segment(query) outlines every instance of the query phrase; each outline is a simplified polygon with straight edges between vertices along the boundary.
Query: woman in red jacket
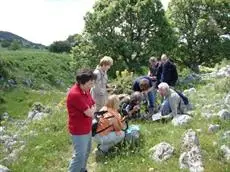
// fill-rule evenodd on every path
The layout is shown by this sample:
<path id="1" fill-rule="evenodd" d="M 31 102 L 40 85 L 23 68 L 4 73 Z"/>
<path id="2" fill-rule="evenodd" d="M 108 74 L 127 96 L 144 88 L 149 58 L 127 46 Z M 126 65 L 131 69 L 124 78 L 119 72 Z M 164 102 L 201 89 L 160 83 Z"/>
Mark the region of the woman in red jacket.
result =
<path id="1" fill-rule="evenodd" d="M 90 91 L 94 84 L 96 77 L 92 70 L 84 69 L 77 73 L 76 79 L 77 83 L 73 85 L 68 94 L 67 99 L 68 121 L 68 128 L 71 135 L 74 148 L 73 156 L 69 166 L 69 172 L 87 172 L 86 167 L 87 161 L 91 147 L 91 133 L 92 119 L 96 108 L 95 103 L 91 96 Z"/>

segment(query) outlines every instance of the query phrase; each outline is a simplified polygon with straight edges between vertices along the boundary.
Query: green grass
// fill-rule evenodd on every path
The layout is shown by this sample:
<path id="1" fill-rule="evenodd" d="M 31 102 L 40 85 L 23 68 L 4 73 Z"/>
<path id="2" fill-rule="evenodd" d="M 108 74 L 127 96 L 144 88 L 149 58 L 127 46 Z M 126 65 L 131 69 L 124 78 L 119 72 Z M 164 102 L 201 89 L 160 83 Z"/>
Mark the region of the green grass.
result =
<path id="1" fill-rule="evenodd" d="M 22 88 L 2 90 L 5 91 L 1 93 L 1 97 L 3 98 L 4 102 L 0 104 L 0 114 L 6 112 L 10 115 L 8 116 L 15 118 L 24 119 L 27 117 L 28 113 L 32 106 L 34 102 L 41 102 L 44 106 L 48 105 L 52 107 L 57 105 L 61 99 L 66 95 L 57 90 L 47 91 L 43 90 L 39 90 L 37 91 L 26 88 L 20 87 Z"/>
<path id="2" fill-rule="evenodd" d="M 170 122 L 166 123 L 145 121 L 136 121 L 131 123 L 139 124 L 141 129 L 141 137 L 140 146 L 135 149 L 128 147 L 118 147 L 113 149 L 109 155 L 96 162 L 95 155 L 91 153 L 88 164 L 89 171 L 104 172 L 147 172 L 150 168 L 157 172 L 173 172 L 181 171 L 179 168 L 179 159 L 181 152 L 180 148 L 183 135 L 186 130 L 191 128 L 196 131 L 199 138 L 205 170 L 205 172 L 225 172 L 230 171 L 230 164 L 223 159 L 219 150 L 220 146 L 224 144 L 230 146 L 230 141 L 220 139 L 225 131 L 230 130 L 230 121 L 222 121 L 216 117 L 214 118 L 206 119 L 201 116 L 204 112 L 216 113 L 222 108 L 214 104 L 224 100 L 223 99 L 229 91 L 229 78 L 215 80 L 211 78 L 209 81 L 193 83 L 194 86 L 198 91 L 190 96 L 190 101 L 194 104 L 196 108 L 193 113 L 193 118 L 192 122 L 184 126 L 178 127 L 173 126 Z M 51 59 L 47 60 L 49 52 L 40 52 L 36 55 L 28 51 L 24 52 L 10 53 L 6 51 L 3 53 L 6 60 L 10 60 L 13 66 L 16 66 L 15 71 L 12 71 L 13 75 L 20 81 L 20 77 L 32 76 L 33 77 L 37 75 L 39 83 L 48 85 L 45 90 L 34 90 L 18 86 L 17 88 L 5 89 L 0 89 L 0 114 L 7 111 L 13 119 L 26 119 L 29 110 L 34 102 L 41 102 L 43 105 L 52 107 L 52 115 L 40 121 L 31 122 L 23 132 L 20 139 L 25 140 L 26 146 L 15 162 L 6 166 L 14 172 L 20 171 L 27 172 L 63 172 L 67 171 L 68 164 L 72 154 L 72 143 L 66 127 L 67 115 L 65 104 L 59 104 L 63 101 L 66 94 L 56 89 L 56 86 L 46 78 L 46 75 L 38 75 L 42 70 L 46 71 L 47 68 L 33 68 L 27 70 L 31 63 L 44 66 L 46 62 L 49 63 L 48 71 L 52 69 L 52 75 L 55 76 L 65 75 L 64 80 L 67 84 L 71 82 L 67 73 L 70 69 L 66 70 L 58 63 L 68 66 L 67 62 L 63 62 L 67 55 L 57 56 L 58 61 L 54 60 L 57 55 L 51 54 Z M 175 149 L 174 155 L 167 161 L 160 163 L 153 162 L 149 157 L 149 149 L 163 141 L 167 142 L 172 145 Z M 208 133 L 208 128 L 209 124 L 219 124 L 221 127 L 217 133 Z M 18 128 L 6 122 L 7 129 L 13 133 L 17 132 Z M 30 135 L 31 131 L 35 131 L 36 135 Z M 186 88 L 187 86 L 181 85 L 180 88 Z M 95 147 L 95 143 L 93 143 L 92 151 Z M 40 88 L 39 84 L 34 88 Z M 215 86 L 208 86 L 209 83 Z M 217 142 L 216 146 L 212 142 Z M 0 158 L 4 156 L 0 153 Z M 30 75 L 26 74 L 30 71 Z M 198 133 L 197 129 L 201 130 Z M 53 59 L 54 63 L 51 63 Z M 36 69 L 38 70 L 36 75 Z"/>
<path id="3" fill-rule="evenodd" d="M 31 171 L 32 169 L 36 172 L 44 171 L 48 171 L 48 169 L 54 171 L 58 165 L 58 170 L 66 168 L 67 164 L 66 157 L 64 156 L 65 152 L 69 152 L 69 147 L 70 149 L 71 144 L 70 140 L 67 134 L 66 125 L 65 120 L 66 122 L 66 115 L 65 111 L 56 111 L 56 113 L 45 119 L 40 122 L 34 122 L 24 133 L 24 138 L 26 142 L 26 147 L 23 151 L 23 154 L 21 154 L 19 160 L 15 163 L 12 164 L 11 168 L 15 171 Z M 27 134 L 32 130 L 35 130 L 38 136 L 31 136 Z"/>
<path id="4" fill-rule="evenodd" d="M 172 126 L 171 122 L 165 123 L 157 122 L 139 121 L 133 122 L 141 126 L 141 139 L 140 146 L 136 149 L 131 149 L 128 147 L 120 147 L 111 151 L 110 155 L 103 158 L 99 161 L 95 163 L 95 155 L 91 154 L 89 162 L 89 168 L 91 171 L 102 172 L 114 171 L 112 172 L 125 171 L 137 172 L 148 171 L 151 167 L 155 171 L 163 172 L 180 171 L 179 166 L 179 162 L 181 142 L 183 135 L 186 130 L 191 128 L 194 130 L 200 129 L 200 132 L 197 132 L 199 138 L 205 169 L 205 171 L 212 172 L 214 171 L 223 172 L 229 171 L 230 166 L 221 156 L 219 149 L 222 144 L 226 144 L 230 146 L 230 142 L 220 140 L 223 132 L 230 129 L 229 121 L 224 121 L 224 122 L 217 118 L 204 119 L 201 115 L 202 110 L 198 108 L 193 113 L 194 117 L 191 123 L 187 125 L 179 127 Z M 55 111 L 53 115 L 41 121 L 33 123 L 30 126 L 24 134 L 27 144 L 25 150 L 20 155 L 19 160 L 8 167 L 14 171 L 32 171 L 45 171 L 54 172 L 58 171 L 62 172 L 67 171 L 68 163 L 72 154 L 72 147 L 70 138 L 66 129 L 66 113 L 64 105 L 61 109 Z M 160 163 L 153 162 L 149 157 L 149 149 L 162 141 L 165 141 L 172 145 L 175 149 L 174 155 L 167 161 Z M 202 107 L 203 105 L 212 104 L 216 101 L 213 95 L 218 92 L 212 92 L 214 87 L 206 87 L 203 85 L 198 88 L 197 93 L 190 97 L 191 101 L 196 103 L 198 107 Z M 217 133 L 213 134 L 208 133 L 208 124 L 220 124 L 221 128 Z M 40 100 L 46 100 L 49 105 L 55 105 L 54 100 L 60 100 L 63 95 L 59 92 L 59 98 L 47 98 L 50 96 L 43 96 L 48 99 L 41 98 Z M 31 129 L 35 131 L 39 134 L 33 137 L 27 135 Z M 219 96 L 222 97 L 226 94 L 222 92 Z M 212 107 L 216 112 L 219 108 Z M 218 145 L 212 145 L 215 140 Z M 47 91 L 44 95 L 50 95 Z M 198 96 L 202 94 L 201 98 Z M 93 148 L 95 148 L 95 142 Z"/>
<path id="5" fill-rule="evenodd" d="M 41 88 L 44 89 L 56 87 L 59 88 L 65 88 L 69 85 L 74 82 L 74 73 L 72 70 L 71 65 L 72 59 L 69 54 L 57 54 L 48 52 L 43 50 L 38 50 L 36 51 L 28 49 L 27 50 L 11 51 L 4 50 L 0 52 L 0 62 L 3 61 L 3 66 L 0 66 L 2 68 L 6 71 L 4 75 L 6 75 L 7 79 L 12 79 L 16 80 L 18 84 L 22 84 L 26 80 L 31 80 L 33 84 L 32 87 L 37 89 Z"/>

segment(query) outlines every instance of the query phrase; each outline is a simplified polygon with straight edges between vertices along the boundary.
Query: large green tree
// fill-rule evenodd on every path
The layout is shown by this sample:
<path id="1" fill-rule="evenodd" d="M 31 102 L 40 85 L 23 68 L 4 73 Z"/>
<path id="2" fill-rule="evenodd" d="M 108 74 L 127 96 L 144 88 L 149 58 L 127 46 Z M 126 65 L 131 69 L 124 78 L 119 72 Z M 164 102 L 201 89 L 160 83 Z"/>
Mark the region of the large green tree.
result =
<path id="1" fill-rule="evenodd" d="M 94 6 L 92 12 L 88 12 L 85 17 L 86 24 L 85 27 L 85 31 L 89 36 L 90 41 L 95 47 L 95 55 L 109 55 L 113 57 L 116 62 L 120 67 L 123 65 L 132 69 L 138 69 L 140 65 L 146 64 L 148 57 L 154 55 L 159 55 L 162 53 L 166 53 L 173 49 L 174 43 L 173 35 L 172 37 L 173 32 L 166 19 L 164 10 L 160 1 L 161 0 L 98 0 Z"/>
<path id="2" fill-rule="evenodd" d="M 226 47 L 226 41 L 228 40 L 222 38 L 223 35 L 229 34 L 230 9 L 230 5 L 229 0 L 172 0 L 169 5 L 168 14 L 173 26 L 177 32 L 178 40 L 178 47 L 175 51 L 178 57 L 177 57 L 181 62 L 195 71 L 198 71 L 198 65 L 202 64 L 207 65 L 211 65 L 221 60 L 224 54 Z"/>
<path id="3" fill-rule="evenodd" d="M 66 52 L 69 53 L 71 50 L 71 44 L 67 41 L 57 41 L 53 42 L 49 47 L 49 51 L 51 52 L 60 53 Z"/>

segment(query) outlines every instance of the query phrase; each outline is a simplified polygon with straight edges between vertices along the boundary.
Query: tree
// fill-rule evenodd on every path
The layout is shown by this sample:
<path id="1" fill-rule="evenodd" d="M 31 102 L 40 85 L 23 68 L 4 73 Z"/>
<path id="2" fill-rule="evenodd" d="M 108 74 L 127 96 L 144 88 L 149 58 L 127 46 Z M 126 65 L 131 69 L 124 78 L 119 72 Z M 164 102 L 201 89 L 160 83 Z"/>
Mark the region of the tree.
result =
<path id="1" fill-rule="evenodd" d="M 70 43 L 69 43 L 66 41 L 56 41 L 49 46 L 49 51 L 57 53 L 61 53 L 65 52 L 69 53 L 71 49 L 71 47 Z"/>
<path id="2" fill-rule="evenodd" d="M 6 48 L 10 46 L 11 44 L 11 42 L 7 40 L 2 40 L 1 45 L 3 48 Z"/>
<path id="3" fill-rule="evenodd" d="M 221 60 L 222 56 L 221 50 L 224 47 L 221 42 L 221 35 L 229 33 L 229 24 L 227 24 L 230 20 L 230 4 L 225 0 L 172 0 L 169 4 L 168 14 L 174 28 L 177 32 L 178 46 L 175 52 L 181 62 L 193 70 L 198 72 L 198 65 L 202 64 L 210 66 Z"/>
<path id="4" fill-rule="evenodd" d="M 89 36 L 90 41 L 95 47 L 95 55 L 101 55 L 99 56 L 107 55 L 111 56 L 119 66 L 125 65 L 131 69 L 136 70 L 140 69 L 140 65 L 146 62 L 149 57 L 153 55 L 159 55 L 170 51 L 174 46 L 173 32 L 170 27 L 164 14 L 164 10 L 160 1 L 161 0 L 98 0 L 93 8 L 93 12 L 88 12 L 85 17 L 86 24 L 85 27 L 85 31 Z"/>
<path id="5" fill-rule="evenodd" d="M 9 50 L 17 50 L 21 49 L 21 45 L 17 40 L 13 40 L 10 45 L 9 48 Z"/>
<path id="6" fill-rule="evenodd" d="M 89 67 L 94 68 L 96 63 L 97 65 L 100 57 L 102 57 L 98 54 L 100 54 L 93 43 L 89 39 L 89 35 L 86 34 L 86 33 L 82 35 L 78 34 L 75 38 L 76 39 L 76 43 L 75 47 L 73 47 L 72 51 L 73 57 L 74 57 L 76 61 L 75 66 L 75 68 Z"/>

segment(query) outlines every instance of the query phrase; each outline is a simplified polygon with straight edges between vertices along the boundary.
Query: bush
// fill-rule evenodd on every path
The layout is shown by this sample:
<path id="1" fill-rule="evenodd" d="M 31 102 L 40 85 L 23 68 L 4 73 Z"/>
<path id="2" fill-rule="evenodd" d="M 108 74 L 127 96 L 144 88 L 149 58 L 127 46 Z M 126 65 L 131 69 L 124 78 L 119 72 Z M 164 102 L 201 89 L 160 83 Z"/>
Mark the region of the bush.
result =
<path id="1" fill-rule="evenodd" d="M 50 52 L 61 53 L 65 52 L 69 53 L 72 47 L 71 47 L 70 43 L 69 43 L 66 41 L 57 41 L 53 43 L 49 46 L 49 50 Z"/>
<path id="2" fill-rule="evenodd" d="M 4 48 L 6 48 L 10 46 L 11 44 L 11 42 L 7 40 L 3 40 L 1 43 L 1 46 Z"/>
<path id="3" fill-rule="evenodd" d="M 11 43 L 9 47 L 9 50 L 17 50 L 21 49 L 21 46 L 19 42 L 15 40 L 12 42 Z"/>
<path id="4" fill-rule="evenodd" d="M 217 80 L 217 81 L 215 85 L 215 90 L 218 92 L 224 93 L 229 92 L 230 78 L 228 77 L 225 78 Z"/>
<path id="5" fill-rule="evenodd" d="M 116 78 L 113 82 L 114 88 L 115 86 L 114 93 L 117 94 L 124 94 L 122 93 L 130 94 L 132 91 L 132 83 L 134 78 L 133 77 L 133 72 L 129 72 L 126 70 L 122 71 L 116 71 Z"/>

